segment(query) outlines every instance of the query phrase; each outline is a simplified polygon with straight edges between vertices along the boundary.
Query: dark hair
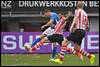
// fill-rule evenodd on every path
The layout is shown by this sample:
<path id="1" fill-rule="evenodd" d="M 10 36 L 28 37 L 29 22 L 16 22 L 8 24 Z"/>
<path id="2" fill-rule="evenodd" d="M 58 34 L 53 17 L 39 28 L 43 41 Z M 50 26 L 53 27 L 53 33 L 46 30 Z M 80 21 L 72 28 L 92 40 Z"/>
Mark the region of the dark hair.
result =
<path id="1" fill-rule="evenodd" d="M 45 9 L 43 12 L 43 13 L 50 12 L 52 11 L 49 9 Z"/>
<path id="2" fill-rule="evenodd" d="M 58 14 L 64 15 L 64 12 L 60 12 L 62 11 L 58 12 Z"/>

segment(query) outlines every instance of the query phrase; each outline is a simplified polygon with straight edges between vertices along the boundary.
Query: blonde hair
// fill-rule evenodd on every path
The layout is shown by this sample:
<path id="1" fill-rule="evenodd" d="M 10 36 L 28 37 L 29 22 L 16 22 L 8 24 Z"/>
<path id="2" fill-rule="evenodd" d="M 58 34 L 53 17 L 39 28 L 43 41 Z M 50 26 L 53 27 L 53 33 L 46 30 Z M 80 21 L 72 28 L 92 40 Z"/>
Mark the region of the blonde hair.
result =
<path id="1" fill-rule="evenodd" d="M 82 3 L 85 1 L 78 1 L 77 6 L 79 8 L 83 8 L 84 4 Z"/>

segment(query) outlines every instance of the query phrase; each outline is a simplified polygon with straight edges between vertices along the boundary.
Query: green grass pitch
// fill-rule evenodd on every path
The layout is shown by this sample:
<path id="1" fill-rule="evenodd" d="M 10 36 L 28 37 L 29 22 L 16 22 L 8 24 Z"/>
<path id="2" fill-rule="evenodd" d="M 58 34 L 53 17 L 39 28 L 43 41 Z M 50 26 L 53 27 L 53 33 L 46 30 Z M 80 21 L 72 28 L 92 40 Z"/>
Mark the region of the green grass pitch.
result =
<path id="1" fill-rule="evenodd" d="M 50 54 L 1 54 L 1 66 L 95 66 L 99 66 L 99 55 L 96 54 L 96 56 L 95 63 L 92 65 L 90 63 L 88 58 L 84 56 L 84 60 L 82 61 L 75 55 L 69 54 L 65 55 L 65 59 L 63 63 L 61 64 L 56 63 L 52 62 L 49 62 L 50 56 Z"/>

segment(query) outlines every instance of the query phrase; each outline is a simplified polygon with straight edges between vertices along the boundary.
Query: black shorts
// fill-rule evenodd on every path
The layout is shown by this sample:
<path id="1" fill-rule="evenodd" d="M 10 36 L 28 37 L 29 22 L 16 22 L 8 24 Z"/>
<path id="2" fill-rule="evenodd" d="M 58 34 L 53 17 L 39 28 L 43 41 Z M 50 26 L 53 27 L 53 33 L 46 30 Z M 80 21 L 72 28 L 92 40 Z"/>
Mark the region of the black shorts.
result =
<path id="1" fill-rule="evenodd" d="M 43 32 L 48 28 L 51 26 L 47 26 L 42 29 L 40 30 Z"/>
<path id="2" fill-rule="evenodd" d="M 65 37 L 69 40 L 67 41 L 74 41 L 72 42 L 79 44 L 77 45 L 81 45 L 82 40 L 85 36 L 85 31 L 81 29 L 78 29 L 74 31 L 75 32 L 70 33 L 68 37 Z"/>
<path id="3" fill-rule="evenodd" d="M 48 40 L 51 42 L 56 42 L 60 44 L 61 46 L 63 39 L 64 41 L 63 35 L 59 34 L 52 34 L 54 35 L 47 36 Z"/>

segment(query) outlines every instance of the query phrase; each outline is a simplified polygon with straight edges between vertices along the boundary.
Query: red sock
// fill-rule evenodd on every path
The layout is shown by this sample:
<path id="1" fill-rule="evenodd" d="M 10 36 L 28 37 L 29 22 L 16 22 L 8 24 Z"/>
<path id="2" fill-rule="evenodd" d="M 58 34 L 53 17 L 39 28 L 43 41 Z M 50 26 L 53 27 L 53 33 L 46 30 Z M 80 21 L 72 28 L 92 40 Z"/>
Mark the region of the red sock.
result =
<path id="1" fill-rule="evenodd" d="M 61 47 L 60 58 L 59 58 L 61 62 L 64 58 L 64 57 L 66 50 L 66 46 L 63 46 Z"/>
<path id="2" fill-rule="evenodd" d="M 68 46 L 66 50 L 71 52 L 72 54 L 76 54 L 76 50 L 75 52 L 74 48 L 68 48 Z"/>
<path id="3" fill-rule="evenodd" d="M 91 58 L 91 54 L 82 49 L 79 49 L 78 52 L 79 52 L 83 55 L 88 56 L 86 57 Z"/>
<path id="4" fill-rule="evenodd" d="M 45 43 L 41 41 L 39 42 L 33 47 L 32 48 L 31 50 L 34 51 L 41 47 L 41 46 Z"/>

